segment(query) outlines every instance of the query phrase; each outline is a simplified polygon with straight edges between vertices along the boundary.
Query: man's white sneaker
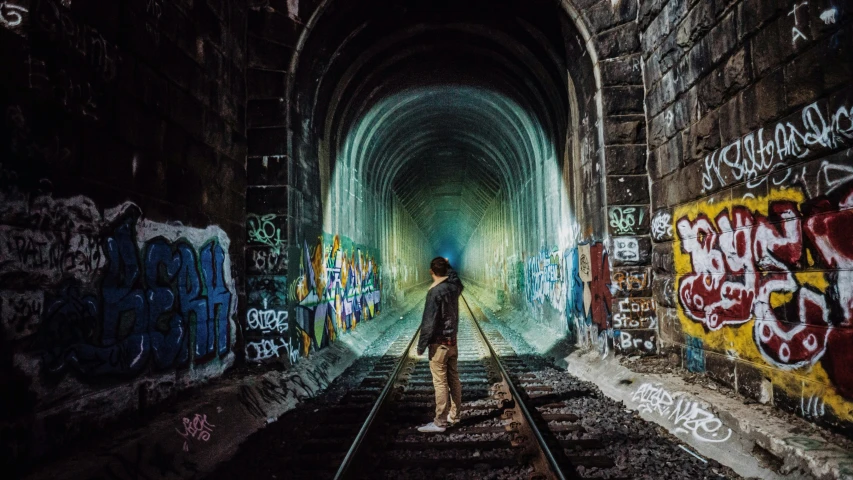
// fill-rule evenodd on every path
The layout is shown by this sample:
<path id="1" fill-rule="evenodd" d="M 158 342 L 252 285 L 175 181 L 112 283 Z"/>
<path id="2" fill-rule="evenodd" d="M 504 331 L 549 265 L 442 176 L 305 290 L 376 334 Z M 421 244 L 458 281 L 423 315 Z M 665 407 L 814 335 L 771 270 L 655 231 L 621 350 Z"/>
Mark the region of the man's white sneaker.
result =
<path id="1" fill-rule="evenodd" d="M 444 427 L 438 426 L 433 421 L 428 424 L 420 427 L 418 427 L 418 431 L 424 433 L 442 433 L 447 429 Z"/>
<path id="2" fill-rule="evenodd" d="M 448 426 L 455 426 L 460 421 L 453 421 L 450 416 L 451 415 L 448 415 L 447 420 Z"/>

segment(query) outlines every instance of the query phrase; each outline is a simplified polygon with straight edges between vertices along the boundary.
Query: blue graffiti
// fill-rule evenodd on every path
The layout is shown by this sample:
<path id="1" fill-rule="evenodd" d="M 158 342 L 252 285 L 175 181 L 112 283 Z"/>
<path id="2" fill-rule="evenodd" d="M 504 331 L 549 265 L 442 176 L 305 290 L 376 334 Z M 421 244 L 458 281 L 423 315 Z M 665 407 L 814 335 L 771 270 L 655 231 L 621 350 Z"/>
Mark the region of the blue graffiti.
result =
<path id="1" fill-rule="evenodd" d="M 686 363 L 687 368 L 690 372 L 701 373 L 705 372 L 705 358 L 702 339 L 685 334 L 686 354 Z"/>
<path id="2" fill-rule="evenodd" d="M 189 363 L 191 347 L 193 360 L 197 365 L 229 351 L 229 317 L 231 309 L 232 293 L 226 284 L 224 271 L 225 253 L 218 241 L 212 239 L 197 251 L 185 239 L 172 243 L 160 236 L 145 243 L 141 258 L 135 240 L 135 226 L 140 212 L 135 211 L 122 219 L 104 243 L 107 259 L 107 268 L 100 286 L 100 295 L 81 296 L 79 289 L 68 285 L 46 303 L 42 344 L 46 369 L 58 373 L 70 368 L 88 376 L 113 374 L 137 375 L 149 364 L 160 370 L 184 366 Z"/>
<path id="3" fill-rule="evenodd" d="M 579 256 L 577 247 L 568 249 L 564 253 L 565 270 L 568 278 L 567 295 L 567 312 L 570 327 L 574 323 L 572 320 L 573 316 L 584 316 L 584 305 L 583 301 L 584 283 L 581 279 L 579 271 Z"/>

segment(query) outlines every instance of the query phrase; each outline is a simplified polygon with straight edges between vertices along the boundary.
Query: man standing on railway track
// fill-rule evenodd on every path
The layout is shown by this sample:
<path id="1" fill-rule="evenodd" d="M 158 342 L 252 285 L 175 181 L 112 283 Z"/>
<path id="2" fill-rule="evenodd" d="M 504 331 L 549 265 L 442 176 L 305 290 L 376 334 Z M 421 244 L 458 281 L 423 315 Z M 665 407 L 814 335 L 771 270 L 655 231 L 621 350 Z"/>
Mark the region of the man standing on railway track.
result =
<path id="1" fill-rule="evenodd" d="M 430 272 L 434 281 L 429 290 L 422 319 L 420 334 L 417 350 L 420 356 L 428 349 L 430 365 L 435 392 L 436 413 L 434 421 L 417 429 L 422 433 L 440 433 L 445 431 L 447 427 L 455 424 L 460 420 L 461 386 L 457 364 L 458 357 L 457 336 L 459 317 L 459 298 L 463 290 L 463 286 L 457 274 L 451 267 L 447 259 L 438 257 L 431 261 Z"/>

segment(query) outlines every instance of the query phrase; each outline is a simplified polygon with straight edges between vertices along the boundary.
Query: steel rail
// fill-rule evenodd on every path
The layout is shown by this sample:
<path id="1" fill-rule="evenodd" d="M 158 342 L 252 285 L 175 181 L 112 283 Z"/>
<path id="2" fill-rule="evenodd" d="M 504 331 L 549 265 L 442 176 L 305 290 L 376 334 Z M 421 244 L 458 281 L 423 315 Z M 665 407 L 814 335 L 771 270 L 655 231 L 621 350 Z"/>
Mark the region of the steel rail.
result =
<path id="1" fill-rule="evenodd" d="M 475 316 L 465 296 L 461 296 L 468 310 L 477 329 L 484 341 L 497 365 L 509 388 L 512 396 L 532 431 L 555 476 L 560 480 L 566 480 L 566 478 L 546 443 L 544 438 L 536 425 L 530 412 L 524 404 L 519 393 L 502 363 L 498 354 L 496 353 Z"/>
<path id="2" fill-rule="evenodd" d="M 409 354 L 420 331 L 419 327 L 413 336 L 391 375 L 391 376 L 374 405 L 343 460 L 335 476 L 335 480 L 341 480 L 345 478 L 348 470 L 352 465 L 368 431 L 385 402 L 395 383 L 403 367 L 407 362 L 409 358 Z"/>

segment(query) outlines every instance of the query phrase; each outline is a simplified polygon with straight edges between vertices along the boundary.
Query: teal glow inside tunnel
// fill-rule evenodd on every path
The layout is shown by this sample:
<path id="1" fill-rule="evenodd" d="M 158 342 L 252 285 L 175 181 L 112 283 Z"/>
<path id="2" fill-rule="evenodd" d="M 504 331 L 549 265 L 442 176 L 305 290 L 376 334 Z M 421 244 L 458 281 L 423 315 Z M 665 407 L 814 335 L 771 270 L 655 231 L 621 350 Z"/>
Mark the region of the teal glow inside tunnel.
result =
<path id="1" fill-rule="evenodd" d="M 509 5 L 476 0 L 459 4 L 448 1 L 440 16 L 434 2 L 416 0 L 399 4 L 380 0 L 361 2 L 357 8 L 345 2 L 330 0 L 322 15 L 311 20 L 311 33 L 301 40 L 289 90 L 290 153 L 298 165 L 315 166 L 319 170 L 323 232 L 342 235 L 380 252 L 384 287 L 389 293 L 428 280 L 428 261 L 435 256 L 448 257 L 466 279 L 507 285 L 509 295 L 521 296 L 504 278 L 529 256 L 551 248 L 565 249 L 596 233 L 579 227 L 585 219 L 601 215 L 600 137 L 593 64 L 572 21 L 557 3 L 541 0 Z"/>
<path id="2" fill-rule="evenodd" d="M 460 85 L 439 85 L 410 89 L 381 99 L 354 124 L 341 147 L 332 179 L 326 214 L 332 228 L 341 228 L 344 216 L 351 213 L 338 208 L 344 201 L 351 172 L 360 172 L 361 178 L 377 192 L 391 192 L 396 196 L 426 235 L 436 254 L 460 259 L 465 247 L 488 208 L 496 199 L 499 191 L 512 189 L 540 164 L 557 162 L 555 148 L 541 126 L 531 114 L 516 102 L 501 93 L 483 88 Z"/>

